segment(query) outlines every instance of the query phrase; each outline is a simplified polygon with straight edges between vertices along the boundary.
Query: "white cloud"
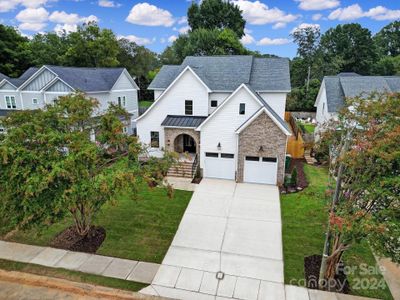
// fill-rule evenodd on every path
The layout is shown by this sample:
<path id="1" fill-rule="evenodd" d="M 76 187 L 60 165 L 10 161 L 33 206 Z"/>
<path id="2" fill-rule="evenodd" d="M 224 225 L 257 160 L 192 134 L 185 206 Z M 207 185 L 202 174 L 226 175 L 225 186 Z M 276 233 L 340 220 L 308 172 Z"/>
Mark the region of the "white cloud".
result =
<path id="1" fill-rule="evenodd" d="M 317 21 L 321 19 L 323 16 L 322 14 L 315 14 L 312 16 L 312 20 L 315 21 Z"/>
<path id="2" fill-rule="evenodd" d="M 273 25 L 273 29 L 278 29 L 285 28 L 287 24 L 283 22 L 279 22 Z"/>
<path id="3" fill-rule="evenodd" d="M 317 28 L 319 29 L 320 27 L 320 25 L 318 24 L 302 23 L 301 24 L 293 28 L 291 32 L 292 33 L 299 29 L 310 28 L 308 27 Z"/>
<path id="4" fill-rule="evenodd" d="M 177 22 L 178 24 L 183 25 L 181 24 L 186 24 L 188 21 L 186 16 L 182 16 L 184 17 L 179 18 Z"/>
<path id="5" fill-rule="evenodd" d="M 79 20 L 83 23 L 95 22 L 98 23 L 100 21 L 97 16 L 93 15 L 90 15 L 86 17 L 81 17 L 81 20 Z"/>
<path id="6" fill-rule="evenodd" d="M 20 22 L 23 23 L 45 23 L 48 19 L 49 14 L 45 8 L 41 7 L 39 8 L 27 8 L 23 10 L 22 10 L 16 15 L 16 19 Z M 29 27 L 29 26 L 25 24 L 24 27 Z"/>
<path id="7" fill-rule="evenodd" d="M 41 30 L 48 25 L 46 24 L 48 23 L 23 23 L 19 24 L 18 28 L 21 30 L 33 31 L 36 32 Z"/>
<path id="8" fill-rule="evenodd" d="M 148 3 L 144 2 L 145 3 L 139 3 L 132 7 L 131 11 L 126 19 L 126 21 L 134 24 L 150 26 L 162 26 L 169 27 L 173 25 L 175 21 L 172 15 L 169 11 L 162 9 Z"/>
<path id="9" fill-rule="evenodd" d="M 178 28 L 174 27 L 173 30 L 179 32 L 181 34 L 185 34 L 190 30 L 190 26 L 183 26 L 185 27 Z"/>
<path id="10" fill-rule="evenodd" d="M 121 5 L 121 4 L 114 1 L 108 0 L 99 0 L 98 3 L 99 6 L 102 7 L 112 8 L 116 7 L 120 7 Z"/>
<path id="11" fill-rule="evenodd" d="M 253 44 L 255 41 L 254 37 L 248 32 L 246 32 L 244 36 L 241 39 L 242 44 L 246 45 L 251 44 Z"/>
<path id="12" fill-rule="evenodd" d="M 50 1 L 57 1 L 55 0 L 0 0 L 0 12 L 8 12 L 14 10 L 17 6 L 21 5 L 27 8 L 37 8 L 45 4 Z"/>
<path id="13" fill-rule="evenodd" d="M 296 2 L 300 2 L 299 7 L 300 9 L 305 10 L 318 10 L 331 9 L 339 6 L 341 1 L 337 0 L 295 0 Z"/>
<path id="14" fill-rule="evenodd" d="M 272 39 L 267 37 L 263 37 L 259 42 L 258 40 L 257 45 L 266 46 L 278 45 L 282 45 L 290 43 L 290 40 L 286 38 L 278 38 Z"/>
<path id="15" fill-rule="evenodd" d="M 173 43 L 178 37 L 174 35 L 173 35 L 168 38 L 168 42 Z"/>
<path id="16" fill-rule="evenodd" d="M 54 31 L 58 34 L 60 35 L 64 33 L 64 32 L 68 33 L 72 32 L 76 32 L 78 27 L 77 24 L 58 24 L 54 27 Z"/>
<path id="17" fill-rule="evenodd" d="M 57 23 L 72 24 L 76 24 L 80 22 L 81 18 L 78 14 L 74 13 L 69 14 L 64 11 L 55 11 L 50 15 L 49 20 L 52 22 Z"/>
<path id="18" fill-rule="evenodd" d="M 266 4 L 262 3 L 258 0 L 253 2 L 246 0 L 236 0 L 232 2 L 239 6 L 243 12 L 243 16 L 249 24 L 257 25 L 261 25 L 275 23 L 288 23 L 297 20 L 298 16 L 291 14 L 287 14 L 283 11 L 275 7 L 270 9 Z M 278 27 L 283 25 L 279 24 Z"/>
<path id="19" fill-rule="evenodd" d="M 151 40 L 152 39 L 142 37 L 138 37 L 134 35 L 129 35 L 125 36 L 118 36 L 119 39 L 124 38 L 139 45 L 147 45 L 152 43 L 156 40 L 155 39 Z"/>
<path id="20" fill-rule="evenodd" d="M 370 9 L 367 11 L 363 11 L 359 4 L 355 4 L 344 8 L 339 8 L 330 13 L 331 14 L 327 17 L 331 20 L 338 20 L 342 21 L 353 20 L 358 19 L 364 17 L 368 17 L 372 19 L 381 21 L 382 20 L 392 20 L 400 18 L 400 10 L 392 10 L 382 6 L 378 6 Z"/>

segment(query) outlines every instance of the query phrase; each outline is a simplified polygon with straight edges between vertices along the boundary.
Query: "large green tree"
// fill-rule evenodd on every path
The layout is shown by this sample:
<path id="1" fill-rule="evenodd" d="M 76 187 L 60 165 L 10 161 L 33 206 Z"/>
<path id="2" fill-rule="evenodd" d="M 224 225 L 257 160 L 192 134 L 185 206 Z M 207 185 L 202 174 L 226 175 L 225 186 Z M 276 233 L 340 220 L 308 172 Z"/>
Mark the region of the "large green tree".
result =
<path id="1" fill-rule="evenodd" d="M 173 54 L 168 53 L 169 59 L 181 63 L 186 56 L 226 55 L 239 55 L 248 54 L 249 52 L 242 44 L 235 33 L 229 29 L 207 29 L 199 28 L 201 29 L 194 30 L 185 35 L 180 35 L 178 39 L 174 41 L 173 45 L 171 46 Z M 162 54 L 161 57 L 166 57 L 166 54 Z M 171 49 L 166 49 L 167 51 L 171 51 Z"/>
<path id="2" fill-rule="evenodd" d="M 376 43 L 381 54 L 391 56 L 396 56 L 400 55 L 400 21 L 394 21 L 381 29 L 374 37 Z"/>
<path id="3" fill-rule="evenodd" d="M 239 7 L 230 1 L 218 0 L 204 0 L 199 4 L 194 0 L 188 10 L 187 17 L 188 15 L 188 23 L 192 30 L 196 30 L 201 28 L 206 29 L 223 29 L 227 28 L 232 30 L 240 38 L 244 35 L 245 21 L 242 15 L 242 12 Z"/>
<path id="4" fill-rule="evenodd" d="M 368 241 L 377 255 L 383 255 L 390 258 L 395 262 L 400 262 L 400 145 L 400 94 L 374 94 L 347 100 L 346 107 L 340 112 L 337 119 L 328 123 L 324 129 L 320 144 L 329 145 L 331 174 L 335 174 L 336 186 L 332 194 L 332 204 L 330 212 L 323 261 L 321 268 L 321 278 L 330 279 L 334 277 L 339 263 L 344 252 L 356 243 Z"/>
<path id="5" fill-rule="evenodd" d="M 326 31 L 321 38 L 321 49 L 324 61 L 324 64 L 331 64 L 340 61 L 342 62 L 341 71 L 346 72 L 355 72 L 363 75 L 367 75 L 370 73 L 371 67 L 377 59 L 377 51 L 370 32 L 367 28 L 363 28 L 360 24 L 353 23 L 349 24 L 339 25 Z"/>
<path id="6" fill-rule="evenodd" d="M 41 33 L 34 35 L 32 39 L 29 44 L 30 51 L 34 54 L 32 58 L 32 63 L 37 66 L 48 64 L 53 65 L 65 65 L 64 57 L 69 47 L 68 36 L 66 33 L 59 35 L 54 32 L 49 32 L 47 33 Z"/>
<path id="7" fill-rule="evenodd" d="M 32 56 L 31 52 L 29 49 L 29 40 L 21 35 L 16 29 L 10 26 L 6 26 L 0 23 L 0 72 L 8 76 L 14 77 L 18 76 L 29 67 L 33 64 L 31 62 Z"/>
<path id="8" fill-rule="evenodd" d="M 75 224 L 76 233 L 83 236 L 90 231 L 94 218 L 104 204 L 115 200 L 117 194 L 123 191 L 129 191 L 136 196 L 141 182 L 146 180 L 153 185 L 160 182 L 173 161 L 168 154 L 163 159 L 151 160 L 145 168 L 139 163 L 138 156 L 144 150 L 135 137 L 123 133 L 124 122 L 128 120 L 127 112 L 112 104 L 103 116 L 93 117 L 98 108 L 98 101 L 78 93 L 72 95 L 60 97 L 56 103 L 41 110 L 16 112 L 2 122 L 8 133 L 0 137 L 0 221 L 10 230 L 47 225 L 67 215 L 71 216 Z M 91 135 L 96 132 L 96 142 L 91 141 Z M 118 168 L 112 165 L 118 161 Z"/>
<path id="9" fill-rule="evenodd" d="M 79 26 L 77 31 L 69 34 L 67 38 L 68 48 L 65 53 L 63 60 L 65 65 L 80 67 L 113 67 L 118 66 L 119 63 L 117 57 L 119 53 L 119 45 L 116 37 L 112 30 L 108 29 L 101 29 L 96 23 L 90 22 L 90 23 Z"/>

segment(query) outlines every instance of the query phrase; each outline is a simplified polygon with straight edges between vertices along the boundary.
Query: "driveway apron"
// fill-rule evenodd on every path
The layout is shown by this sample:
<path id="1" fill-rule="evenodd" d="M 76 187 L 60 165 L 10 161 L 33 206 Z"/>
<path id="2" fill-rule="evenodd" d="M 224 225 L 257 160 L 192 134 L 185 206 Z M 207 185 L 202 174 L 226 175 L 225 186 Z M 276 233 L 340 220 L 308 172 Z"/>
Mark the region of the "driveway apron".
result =
<path id="1" fill-rule="evenodd" d="M 144 293 L 179 299 L 256 299 L 285 299 L 284 286 L 281 222 L 279 192 L 277 186 L 240 183 L 226 180 L 208 179 L 203 179 L 196 189 L 185 213 L 172 243 L 151 285 L 141 291 Z"/>

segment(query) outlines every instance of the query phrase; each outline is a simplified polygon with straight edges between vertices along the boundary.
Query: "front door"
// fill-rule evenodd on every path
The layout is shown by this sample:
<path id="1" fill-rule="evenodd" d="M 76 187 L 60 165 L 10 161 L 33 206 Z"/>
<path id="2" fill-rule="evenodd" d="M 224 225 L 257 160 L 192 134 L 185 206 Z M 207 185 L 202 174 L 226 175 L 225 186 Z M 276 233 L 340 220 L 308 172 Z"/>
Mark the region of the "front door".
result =
<path id="1" fill-rule="evenodd" d="M 183 135 L 183 151 L 185 152 L 192 153 L 196 153 L 196 145 L 194 140 L 191 136 L 187 135 Z"/>

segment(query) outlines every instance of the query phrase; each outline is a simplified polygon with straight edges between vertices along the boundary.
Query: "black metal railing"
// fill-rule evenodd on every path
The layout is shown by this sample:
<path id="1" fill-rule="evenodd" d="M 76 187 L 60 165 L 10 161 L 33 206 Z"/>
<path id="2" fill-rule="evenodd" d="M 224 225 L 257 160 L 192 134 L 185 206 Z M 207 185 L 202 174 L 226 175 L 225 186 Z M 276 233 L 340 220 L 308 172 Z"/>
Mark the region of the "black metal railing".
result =
<path id="1" fill-rule="evenodd" d="M 191 174 L 192 178 L 194 178 L 197 168 L 198 160 L 198 154 L 196 154 L 192 165 L 192 169 Z"/>

